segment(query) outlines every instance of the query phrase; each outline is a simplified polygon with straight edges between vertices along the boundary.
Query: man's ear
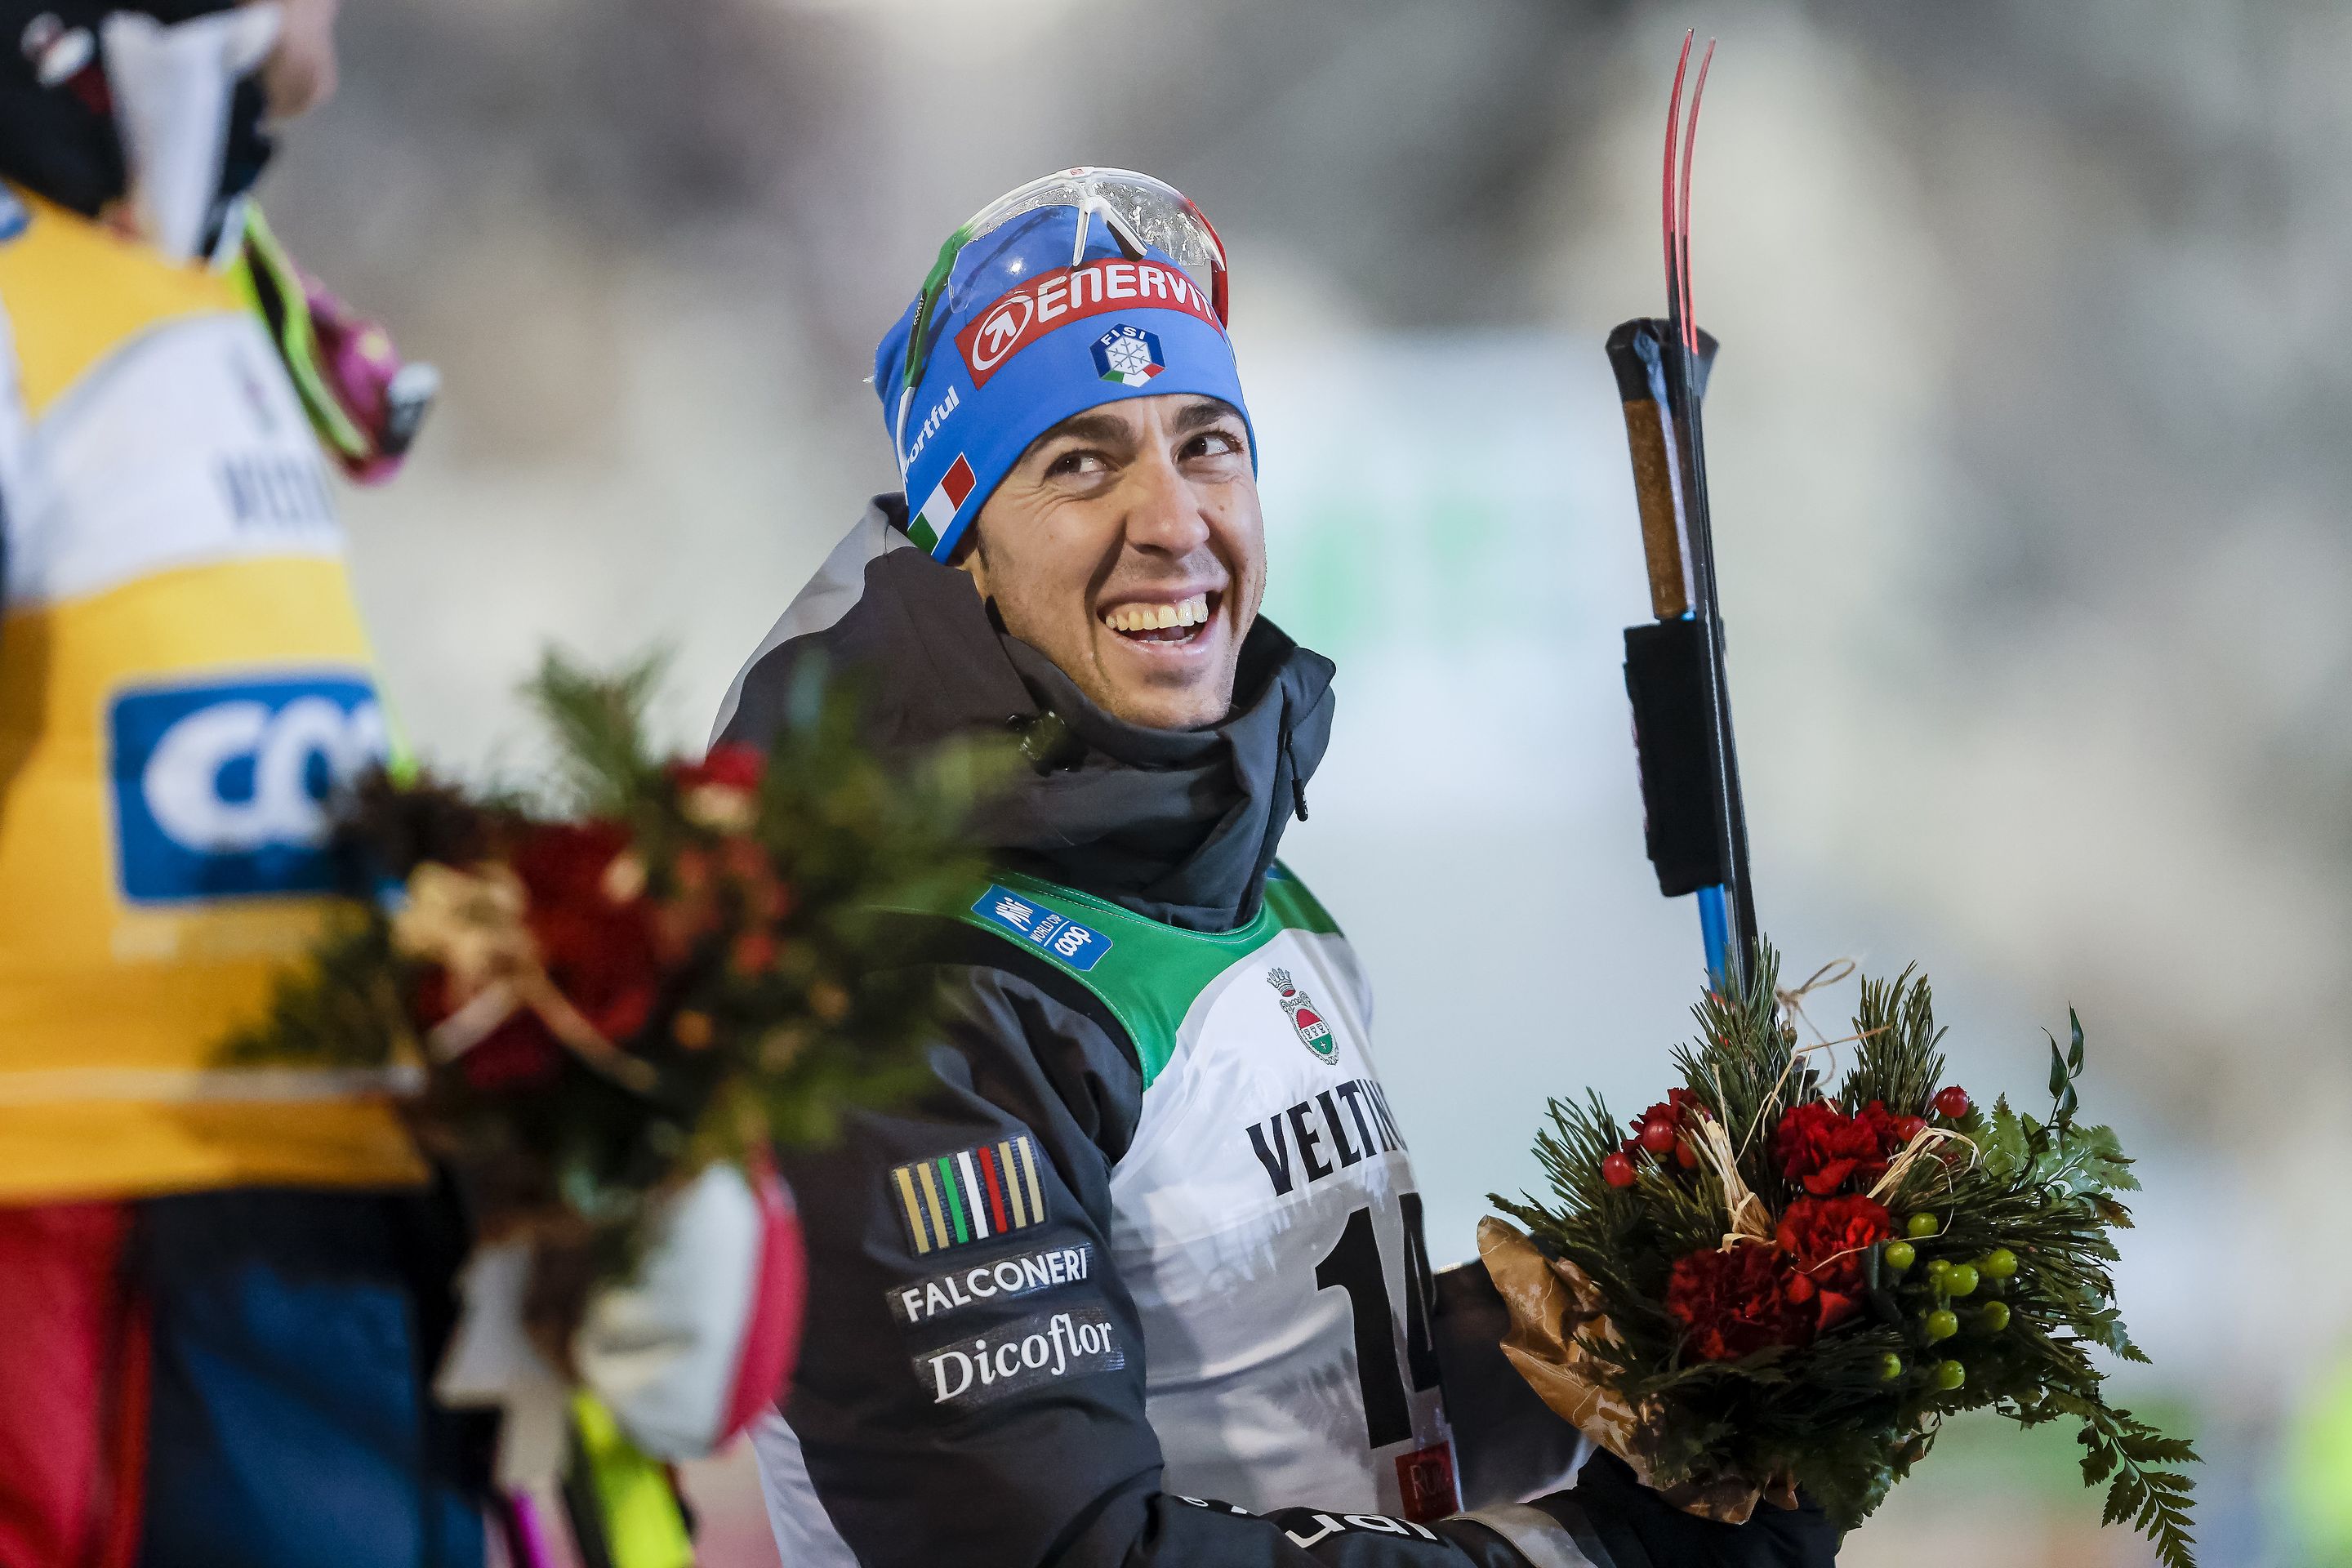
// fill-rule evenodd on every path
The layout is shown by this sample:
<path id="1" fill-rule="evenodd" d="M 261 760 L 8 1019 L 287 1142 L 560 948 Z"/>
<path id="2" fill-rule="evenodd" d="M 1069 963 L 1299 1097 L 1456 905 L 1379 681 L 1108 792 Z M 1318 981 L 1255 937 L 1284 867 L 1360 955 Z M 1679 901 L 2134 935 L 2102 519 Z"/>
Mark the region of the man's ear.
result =
<path id="1" fill-rule="evenodd" d="M 990 590 L 986 557 L 978 520 L 973 524 L 953 552 L 950 563 L 973 579 L 977 590 L 984 599 L 992 597 Z"/>

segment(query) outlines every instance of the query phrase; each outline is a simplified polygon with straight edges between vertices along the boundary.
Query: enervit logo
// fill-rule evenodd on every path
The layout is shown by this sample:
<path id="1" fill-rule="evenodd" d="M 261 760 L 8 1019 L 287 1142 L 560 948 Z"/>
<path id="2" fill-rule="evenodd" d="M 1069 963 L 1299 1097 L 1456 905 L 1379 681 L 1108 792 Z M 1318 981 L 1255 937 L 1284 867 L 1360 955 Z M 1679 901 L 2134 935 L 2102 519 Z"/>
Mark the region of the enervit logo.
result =
<path id="1" fill-rule="evenodd" d="M 1014 293 L 1002 300 L 978 323 L 970 352 L 970 363 L 976 374 L 992 372 L 1019 341 L 1035 315 L 1035 303 L 1026 293 Z"/>
<path id="2" fill-rule="evenodd" d="M 139 903 L 324 891 L 334 882 L 327 855 L 329 796 L 383 759 L 388 748 L 383 715 L 372 685 L 350 676 L 320 675 L 263 680 L 144 689 L 120 693 L 112 701 L 108 722 L 119 872 L 125 897 Z"/>
<path id="3" fill-rule="evenodd" d="M 976 386 L 984 384 L 1005 363 L 1063 325 L 1110 311 L 1150 308 L 1181 311 L 1222 332 L 1211 300 L 1179 268 L 1148 259 L 1096 259 L 1075 268 L 1062 268 L 1041 273 L 1006 293 L 957 335 L 956 343 Z"/>

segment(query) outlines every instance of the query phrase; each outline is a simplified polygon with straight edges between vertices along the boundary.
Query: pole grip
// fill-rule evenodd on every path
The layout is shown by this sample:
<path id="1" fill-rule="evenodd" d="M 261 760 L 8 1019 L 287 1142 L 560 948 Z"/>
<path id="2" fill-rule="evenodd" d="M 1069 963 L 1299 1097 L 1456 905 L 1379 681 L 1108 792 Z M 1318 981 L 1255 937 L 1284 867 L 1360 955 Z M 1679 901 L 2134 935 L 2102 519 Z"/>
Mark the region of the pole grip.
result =
<path id="1" fill-rule="evenodd" d="M 1633 710 L 1645 820 L 1643 839 L 1663 894 L 1675 897 L 1724 885 L 1732 879 L 1734 856 L 1723 832 L 1726 815 L 1713 739 L 1715 723 L 1707 638 L 1695 612 L 1697 583 L 1680 442 L 1670 389 L 1668 355 L 1674 352 L 1673 328 L 1665 321 L 1639 317 L 1615 327 L 1606 343 L 1625 416 L 1654 622 L 1625 631 L 1625 680 Z M 1693 398 L 1702 395 L 1717 344 L 1702 331 L 1694 373 Z"/>
<path id="2" fill-rule="evenodd" d="M 1706 672 L 1706 647 L 1696 620 L 1681 616 L 1626 629 L 1625 681 L 1632 708 L 1644 817 L 1644 843 L 1663 895 L 1674 898 L 1729 880 L 1730 858 L 1720 830 L 1721 811 L 1707 734 L 1712 721 Z"/>
<path id="3" fill-rule="evenodd" d="M 1667 322 L 1639 317 L 1621 324 L 1610 333 L 1606 346 L 1623 408 L 1654 615 L 1661 622 L 1688 615 L 1692 606 L 1689 535 L 1664 356 L 1670 339 Z M 1696 393 L 1702 395 L 1717 343 L 1702 332 Z"/>

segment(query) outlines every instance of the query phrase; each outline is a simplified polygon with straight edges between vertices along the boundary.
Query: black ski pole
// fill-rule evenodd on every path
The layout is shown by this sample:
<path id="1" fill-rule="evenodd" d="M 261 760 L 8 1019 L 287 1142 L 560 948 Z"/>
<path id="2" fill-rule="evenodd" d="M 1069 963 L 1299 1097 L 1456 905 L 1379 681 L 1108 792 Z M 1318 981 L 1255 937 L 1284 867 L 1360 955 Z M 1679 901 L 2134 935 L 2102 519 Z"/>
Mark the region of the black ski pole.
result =
<path id="1" fill-rule="evenodd" d="M 1669 310 L 1664 318 L 1639 318 L 1616 327 L 1607 343 L 1626 417 L 1654 620 L 1627 630 L 1625 675 L 1633 711 L 1645 816 L 1645 847 L 1665 896 L 1697 895 L 1709 971 L 1721 984 L 1744 984 L 1759 935 L 1724 656 L 1724 635 L 1709 515 L 1701 408 L 1717 342 L 1696 326 L 1689 264 L 1689 184 L 1696 122 L 1714 45 L 1703 56 L 1685 121 L 1682 91 L 1694 39 L 1686 34 L 1670 101 L 1663 186 L 1663 222 Z"/>

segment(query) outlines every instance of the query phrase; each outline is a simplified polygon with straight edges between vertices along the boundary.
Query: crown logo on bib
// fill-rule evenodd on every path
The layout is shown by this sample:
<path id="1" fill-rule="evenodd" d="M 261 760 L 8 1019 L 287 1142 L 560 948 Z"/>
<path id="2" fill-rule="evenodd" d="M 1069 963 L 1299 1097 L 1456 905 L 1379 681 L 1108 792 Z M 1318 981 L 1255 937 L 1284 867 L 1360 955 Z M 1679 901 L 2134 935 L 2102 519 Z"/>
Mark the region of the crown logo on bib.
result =
<path id="1" fill-rule="evenodd" d="M 1337 1065 L 1338 1043 L 1331 1026 L 1315 1008 L 1307 994 L 1295 987 L 1289 971 L 1276 967 L 1267 973 L 1267 983 L 1277 991 L 1279 1003 L 1298 1037 L 1314 1055 L 1328 1065 Z"/>

